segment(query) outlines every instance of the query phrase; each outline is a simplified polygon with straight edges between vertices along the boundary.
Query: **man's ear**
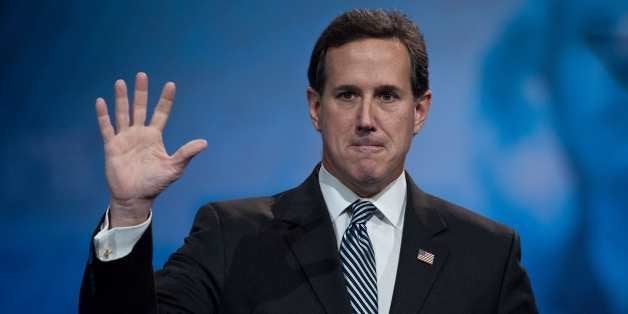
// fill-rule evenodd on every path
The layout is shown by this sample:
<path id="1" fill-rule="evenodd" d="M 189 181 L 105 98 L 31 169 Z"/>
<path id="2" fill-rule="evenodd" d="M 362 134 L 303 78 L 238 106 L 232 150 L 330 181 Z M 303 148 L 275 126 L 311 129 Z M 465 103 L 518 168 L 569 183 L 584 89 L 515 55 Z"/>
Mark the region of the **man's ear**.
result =
<path id="1" fill-rule="evenodd" d="M 432 92 L 428 89 L 422 96 L 415 99 L 415 106 L 414 125 L 413 134 L 416 135 L 421 129 L 426 119 L 431 105 L 432 97 Z"/>
<path id="2" fill-rule="evenodd" d="M 309 111 L 310 118 L 313 125 L 316 130 L 320 132 L 320 127 L 319 118 L 321 103 L 320 104 L 321 99 L 321 95 L 311 87 L 308 86 L 307 91 L 307 96 Z"/>

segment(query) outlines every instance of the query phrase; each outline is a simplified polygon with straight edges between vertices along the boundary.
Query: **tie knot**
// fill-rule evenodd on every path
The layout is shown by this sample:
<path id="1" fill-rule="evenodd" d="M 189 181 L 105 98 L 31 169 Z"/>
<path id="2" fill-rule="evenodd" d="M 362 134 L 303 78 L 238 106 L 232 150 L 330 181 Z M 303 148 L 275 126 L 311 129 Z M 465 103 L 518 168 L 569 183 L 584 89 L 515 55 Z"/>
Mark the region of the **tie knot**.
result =
<path id="1" fill-rule="evenodd" d="M 373 216 L 377 209 L 370 201 L 362 200 L 359 199 L 350 205 L 350 209 L 352 213 L 350 224 L 364 224 Z"/>

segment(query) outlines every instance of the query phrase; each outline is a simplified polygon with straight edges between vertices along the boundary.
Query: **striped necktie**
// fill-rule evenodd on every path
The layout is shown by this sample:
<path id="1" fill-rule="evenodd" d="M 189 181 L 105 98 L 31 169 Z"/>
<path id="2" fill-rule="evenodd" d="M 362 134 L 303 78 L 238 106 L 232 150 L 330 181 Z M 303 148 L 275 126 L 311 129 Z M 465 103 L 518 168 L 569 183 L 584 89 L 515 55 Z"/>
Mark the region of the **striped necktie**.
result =
<path id="1" fill-rule="evenodd" d="M 349 296 L 353 314 L 360 314 L 367 313 L 372 314 L 378 312 L 377 295 L 377 284 L 374 252 L 371 242 L 367 233 L 366 223 L 373 215 L 377 209 L 370 201 L 358 200 L 350 205 L 349 209 L 352 214 L 351 220 L 344 234 L 340 247 L 340 252 L 343 271 L 345 279 L 345 285 Z"/>

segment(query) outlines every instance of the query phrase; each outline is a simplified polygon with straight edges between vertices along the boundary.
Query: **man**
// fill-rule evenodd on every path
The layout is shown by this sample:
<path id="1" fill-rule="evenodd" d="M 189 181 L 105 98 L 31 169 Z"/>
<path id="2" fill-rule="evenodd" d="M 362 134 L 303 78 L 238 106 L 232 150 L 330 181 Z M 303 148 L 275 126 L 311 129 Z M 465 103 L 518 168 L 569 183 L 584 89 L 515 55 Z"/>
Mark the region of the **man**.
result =
<path id="1" fill-rule="evenodd" d="M 273 196 L 208 204 L 199 209 L 191 232 L 182 247 L 170 257 L 164 268 L 153 274 L 151 263 L 151 209 L 156 196 L 181 174 L 188 161 L 208 145 L 204 140 L 196 140 L 186 144 L 170 156 L 165 152 L 161 136 L 174 96 L 174 84 L 166 83 L 150 124 L 145 127 L 147 78 L 142 72 L 137 76 L 132 120 L 128 114 L 129 108 L 124 81 L 116 82 L 116 131 L 111 125 L 104 101 L 99 98 L 95 104 L 105 145 L 106 175 L 111 193 L 110 207 L 94 239 L 94 245 L 81 290 L 80 311 L 85 312 L 295 313 L 536 313 L 528 277 L 519 262 L 519 239 L 512 230 L 420 191 L 404 171 L 404 163 L 412 138 L 423 127 L 431 102 L 425 45 L 418 27 L 397 12 L 354 10 L 340 15 L 327 27 L 315 45 L 309 66 L 307 95 L 311 122 L 323 139 L 323 160 L 300 186 Z"/>

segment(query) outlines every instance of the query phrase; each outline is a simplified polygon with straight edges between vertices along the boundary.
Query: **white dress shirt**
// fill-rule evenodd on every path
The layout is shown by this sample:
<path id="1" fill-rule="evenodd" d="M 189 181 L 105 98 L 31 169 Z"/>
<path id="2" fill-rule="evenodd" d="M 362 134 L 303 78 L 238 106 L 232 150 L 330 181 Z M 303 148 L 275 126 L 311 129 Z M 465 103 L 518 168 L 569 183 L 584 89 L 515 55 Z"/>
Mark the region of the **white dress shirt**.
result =
<path id="1" fill-rule="evenodd" d="M 374 249 L 376 265 L 378 297 L 378 313 L 388 313 L 391 305 L 398 264 L 402 234 L 406 201 L 406 181 L 403 171 L 400 176 L 379 193 L 371 198 L 363 198 L 374 204 L 378 210 L 366 224 L 368 234 Z M 109 208 L 99 232 L 94 236 L 94 246 L 97 258 L 102 261 L 111 261 L 122 258 L 129 254 L 148 227 L 152 218 L 152 211 L 146 221 L 136 226 L 109 228 Z M 331 174 L 321 165 L 318 177 L 322 194 L 332 221 L 339 249 L 344 232 L 350 221 L 349 212 L 346 210 L 351 203 L 360 198 L 352 191 Z"/>
<path id="2" fill-rule="evenodd" d="M 319 173 L 319 182 L 323 196 L 333 223 L 338 247 L 340 246 L 344 232 L 350 221 L 350 214 L 346 208 L 357 199 L 364 199 L 373 203 L 378 210 L 366 224 L 367 230 L 375 255 L 377 278 L 378 302 L 378 313 L 389 313 L 394 289 L 400 250 L 406 201 L 406 183 L 404 172 L 379 193 L 371 198 L 361 198 L 332 175 L 321 165 Z"/>
<path id="3" fill-rule="evenodd" d="M 109 228 L 109 209 L 107 209 L 104 221 L 101 226 L 99 232 L 95 235 L 93 240 L 95 252 L 98 259 L 104 262 L 111 261 L 122 258 L 128 255 L 148 227 L 152 219 L 152 211 L 150 211 L 149 216 L 146 221 L 138 225 L 133 226 Z"/>

